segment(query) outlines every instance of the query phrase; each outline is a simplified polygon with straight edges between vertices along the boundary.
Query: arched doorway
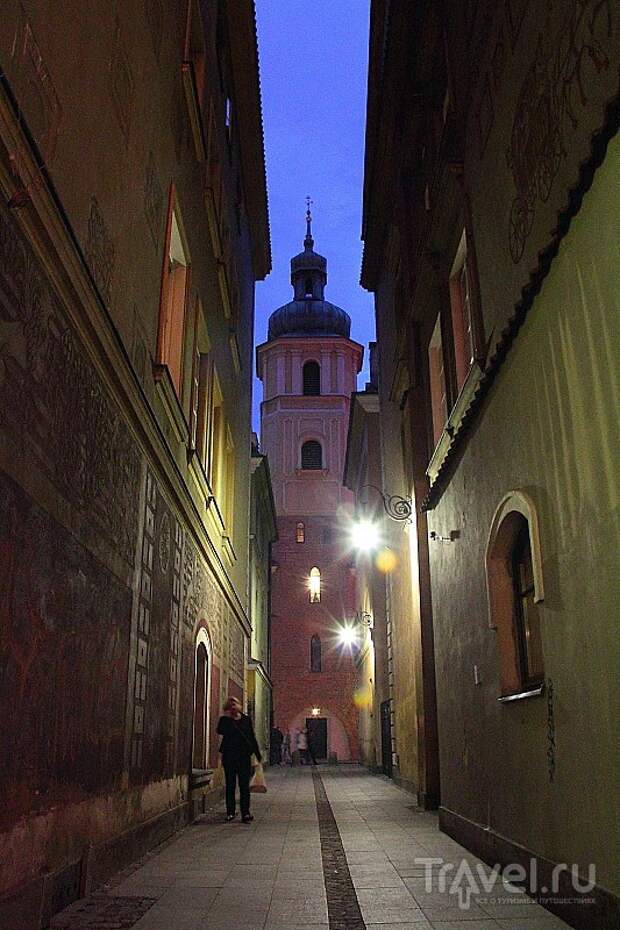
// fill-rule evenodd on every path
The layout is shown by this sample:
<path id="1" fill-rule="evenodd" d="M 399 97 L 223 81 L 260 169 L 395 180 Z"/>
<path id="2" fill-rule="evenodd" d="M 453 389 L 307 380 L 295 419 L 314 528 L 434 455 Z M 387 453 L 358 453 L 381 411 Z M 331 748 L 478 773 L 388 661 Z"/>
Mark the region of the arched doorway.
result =
<path id="1" fill-rule="evenodd" d="M 206 630 L 202 628 L 198 633 L 196 641 L 195 665 L 194 706 L 192 758 L 192 769 L 208 769 L 209 757 L 209 718 L 210 702 L 211 650 L 209 638 Z"/>

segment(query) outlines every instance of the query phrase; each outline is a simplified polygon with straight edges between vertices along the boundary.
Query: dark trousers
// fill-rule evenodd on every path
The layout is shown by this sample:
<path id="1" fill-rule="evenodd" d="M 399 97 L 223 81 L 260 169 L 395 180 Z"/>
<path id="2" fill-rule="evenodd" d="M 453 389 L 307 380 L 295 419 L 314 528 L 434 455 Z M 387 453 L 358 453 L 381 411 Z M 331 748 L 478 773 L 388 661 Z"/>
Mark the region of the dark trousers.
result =
<path id="1" fill-rule="evenodd" d="M 251 756 L 223 758 L 223 765 L 225 773 L 226 791 L 226 803 L 227 815 L 235 815 L 235 806 L 236 785 L 238 780 L 240 796 L 240 807 L 242 816 L 250 812 L 250 795 L 249 786 L 251 775 Z"/>

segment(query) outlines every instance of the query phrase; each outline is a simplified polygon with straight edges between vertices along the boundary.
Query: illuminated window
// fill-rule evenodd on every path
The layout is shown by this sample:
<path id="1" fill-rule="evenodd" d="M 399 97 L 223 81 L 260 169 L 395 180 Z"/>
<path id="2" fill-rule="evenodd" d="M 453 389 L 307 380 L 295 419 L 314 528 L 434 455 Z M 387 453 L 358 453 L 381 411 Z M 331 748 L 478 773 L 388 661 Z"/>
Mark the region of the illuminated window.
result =
<path id="1" fill-rule="evenodd" d="M 313 288 L 312 279 L 309 278 L 305 280 L 304 293 L 306 297 L 313 297 Z"/>
<path id="2" fill-rule="evenodd" d="M 321 575 L 320 571 L 317 567 L 313 567 L 310 572 L 309 581 L 309 595 L 310 603 L 318 603 L 321 599 Z"/>
<path id="3" fill-rule="evenodd" d="M 311 671 L 317 673 L 322 671 L 322 650 L 320 637 L 316 634 L 312 636 L 310 643 L 310 661 Z"/>
<path id="4" fill-rule="evenodd" d="M 171 194 L 167 230 L 167 247 L 162 279 L 162 287 L 158 336 L 157 359 L 159 364 L 167 367 L 178 398 L 181 399 L 182 391 L 183 363 L 185 335 L 186 302 L 189 274 L 189 259 L 182 232 L 182 228 L 173 190 Z"/>
<path id="5" fill-rule="evenodd" d="M 302 522 L 298 522 L 296 526 L 296 543 L 305 543 L 305 524 Z"/>
<path id="6" fill-rule="evenodd" d="M 320 365 L 315 361 L 307 361 L 303 367 L 303 395 L 316 396 L 320 395 Z"/>
<path id="7" fill-rule="evenodd" d="M 301 454 L 301 468 L 307 470 L 318 470 L 322 469 L 322 451 L 321 444 L 317 441 L 311 440 L 306 442 L 302 445 Z"/>

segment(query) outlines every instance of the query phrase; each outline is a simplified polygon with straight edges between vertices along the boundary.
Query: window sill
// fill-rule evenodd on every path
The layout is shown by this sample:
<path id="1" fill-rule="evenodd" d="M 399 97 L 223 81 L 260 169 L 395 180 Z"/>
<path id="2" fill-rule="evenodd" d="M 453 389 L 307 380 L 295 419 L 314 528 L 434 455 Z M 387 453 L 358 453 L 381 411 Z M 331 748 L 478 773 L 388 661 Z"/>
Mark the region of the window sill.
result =
<path id="1" fill-rule="evenodd" d="M 230 537 L 226 533 L 222 533 L 222 543 L 224 551 L 227 557 L 230 564 L 234 564 L 237 560 L 237 555 L 231 541 Z"/>
<path id="2" fill-rule="evenodd" d="M 172 380 L 168 366 L 161 363 L 153 363 L 153 376 L 157 391 L 173 428 L 177 440 L 185 445 L 189 443 L 189 428 Z"/>
<path id="3" fill-rule="evenodd" d="M 204 466 L 197 453 L 196 449 L 190 447 L 187 451 L 187 459 L 190 470 L 205 500 L 207 508 L 214 498 L 213 492 L 208 481 Z"/>
<path id="4" fill-rule="evenodd" d="M 329 470 L 325 468 L 318 469 L 302 468 L 295 469 L 296 477 L 306 477 L 310 476 L 323 477 L 327 476 Z"/>
<path id="5" fill-rule="evenodd" d="M 223 258 L 221 239 L 219 231 L 219 227 L 216 204 L 216 197 L 215 193 L 211 187 L 207 186 L 205 190 L 205 201 L 209 228 L 214 256 L 219 263 Z"/>
<path id="6" fill-rule="evenodd" d="M 195 147 L 198 162 L 204 162 L 206 158 L 206 150 L 201 116 L 194 70 L 193 65 L 191 61 L 184 61 L 181 66 L 182 74 L 182 79 L 188 110 L 191 129 Z"/>
<path id="7" fill-rule="evenodd" d="M 503 703 L 510 703 L 531 698 L 540 696 L 544 691 L 544 684 L 515 694 L 502 695 L 497 698 L 498 702 Z"/>
<path id="8" fill-rule="evenodd" d="M 218 280 L 224 314 L 226 319 L 230 319 L 232 310 L 231 312 L 230 294 L 229 290 L 226 265 L 224 261 L 218 260 L 217 264 Z"/>
<path id="9" fill-rule="evenodd" d="M 453 439 L 459 428 L 476 392 L 483 373 L 478 363 L 474 362 L 465 381 L 446 423 L 429 462 L 426 473 L 430 480 L 431 486 L 435 480 L 452 443 Z"/>
<path id="10" fill-rule="evenodd" d="M 234 367 L 237 375 L 239 375 L 241 371 L 241 361 L 238 342 L 236 333 L 234 329 L 231 329 L 229 335 L 229 343 Z"/>

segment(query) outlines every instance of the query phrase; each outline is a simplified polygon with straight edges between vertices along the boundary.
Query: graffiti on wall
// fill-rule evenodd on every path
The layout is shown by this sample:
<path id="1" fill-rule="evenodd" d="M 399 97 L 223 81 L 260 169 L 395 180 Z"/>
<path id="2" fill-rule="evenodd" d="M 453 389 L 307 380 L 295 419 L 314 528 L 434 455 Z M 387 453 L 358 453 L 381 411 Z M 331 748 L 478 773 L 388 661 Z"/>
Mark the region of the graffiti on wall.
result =
<path id="1" fill-rule="evenodd" d="M 44 473 L 59 493 L 84 517 L 84 526 L 99 542 L 103 539 L 129 563 L 133 564 L 136 539 L 140 466 L 138 452 L 124 420 L 68 324 L 59 300 L 14 221 L 4 207 L 0 207 L 0 430 L 7 434 L 16 451 L 31 471 L 35 466 Z"/>
<path id="2" fill-rule="evenodd" d="M 3 800 L 1 820 L 9 825 L 25 814 L 82 799 L 93 793 L 114 788 L 123 770 L 124 735 L 131 600 L 131 591 L 97 562 L 81 544 L 26 495 L 11 479 L 0 473 L 0 723 L 4 744 L 11 749 L 0 756 L 0 788 Z M 99 700 L 103 691 L 107 700 Z"/>

